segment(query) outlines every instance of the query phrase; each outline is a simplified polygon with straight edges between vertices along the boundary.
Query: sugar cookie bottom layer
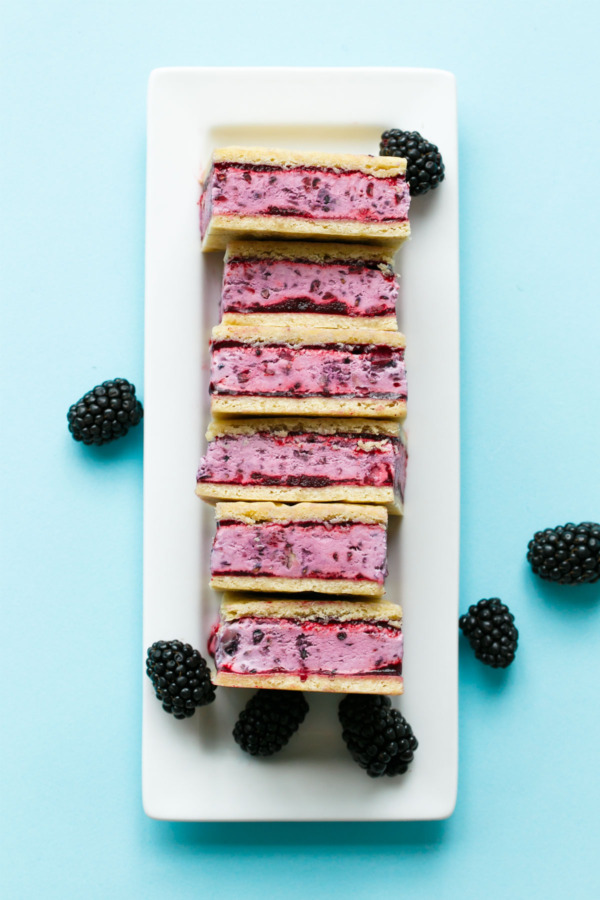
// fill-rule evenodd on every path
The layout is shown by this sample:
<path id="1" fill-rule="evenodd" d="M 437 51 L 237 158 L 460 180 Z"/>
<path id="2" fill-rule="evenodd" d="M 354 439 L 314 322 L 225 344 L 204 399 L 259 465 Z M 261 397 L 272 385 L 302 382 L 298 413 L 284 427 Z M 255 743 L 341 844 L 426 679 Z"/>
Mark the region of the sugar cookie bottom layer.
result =
<path id="1" fill-rule="evenodd" d="M 212 677 L 213 683 L 218 686 L 246 688 L 290 690 L 343 694 L 352 693 L 399 695 L 403 693 L 403 676 L 353 676 L 310 675 L 303 678 L 284 674 L 268 675 L 237 675 L 218 671 Z"/>

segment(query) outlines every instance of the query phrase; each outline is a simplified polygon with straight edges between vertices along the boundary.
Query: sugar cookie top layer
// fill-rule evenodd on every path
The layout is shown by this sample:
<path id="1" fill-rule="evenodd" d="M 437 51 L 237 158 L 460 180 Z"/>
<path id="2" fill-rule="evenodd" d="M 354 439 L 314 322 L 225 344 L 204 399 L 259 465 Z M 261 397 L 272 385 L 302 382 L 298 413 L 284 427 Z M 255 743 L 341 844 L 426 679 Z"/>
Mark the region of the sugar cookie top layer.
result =
<path id="1" fill-rule="evenodd" d="M 389 248 L 370 245 L 296 241 L 230 241 L 225 254 L 225 263 L 235 259 L 303 260 L 324 264 L 329 264 L 338 262 L 351 263 L 357 261 L 381 263 L 389 267 L 393 266 L 394 253 Z"/>
<path id="2" fill-rule="evenodd" d="M 281 417 L 242 419 L 212 420 L 205 435 L 208 441 L 224 435 L 245 435 L 258 433 L 283 434 L 344 434 L 373 435 L 397 438 L 406 443 L 404 432 L 399 422 L 391 420 L 384 420 L 357 418 L 350 419 L 338 417 L 324 418 L 307 418 L 290 416 L 285 418 Z"/>
<path id="3" fill-rule="evenodd" d="M 359 522 L 367 524 L 385 525 L 388 519 L 387 510 L 382 506 L 339 503 L 316 503 L 306 502 L 290 505 L 284 503 L 235 501 L 217 503 L 215 514 L 217 521 L 233 520 L 250 524 L 269 521 L 286 522 L 327 522 L 332 523 Z"/>
<path id="4" fill-rule="evenodd" d="M 212 333 L 212 343 L 227 341 L 262 344 L 317 345 L 359 345 L 384 346 L 404 348 L 406 344 L 406 339 L 403 333 L 366 328 L 345 332 L 341 335 L 339 330 L 320 328 L 304 329 L 281 326 L 244 326 L 220 324 L 214 327 Z"/>
<path id="5" fill-rule="evenodd" d="M 239 620 L 247 617 L 258 618 L 286 618 L 303 620 L 312 619 L 323 621 L 333 620 L 338 621 L 361 621 L 382 622 L 392 627 L 401 628 L 402 622 L 402 607 L 384 600 L 355 599 L 351 600 L 294 599 L 278 595 L 271 595 L 262 599 L 256 599 L 256 594 L 237 592 L 225 592 L 221 606 L 221 619 L 225 622 Z"/>
<path id="6" fill-rule="evenodd" d="M 356 171 L 382 178 L 398 177 L 406 173 L 406 160 L 402 158 L 316 151 L 294 151 L 278 148 L 248 147 L 230 146 L 215 149 L 211 158 L 211 163 L 236 163 L 241 165 L 270 166 L 286 169 L 305 167 L 315 167 L 350 172 Z"/>

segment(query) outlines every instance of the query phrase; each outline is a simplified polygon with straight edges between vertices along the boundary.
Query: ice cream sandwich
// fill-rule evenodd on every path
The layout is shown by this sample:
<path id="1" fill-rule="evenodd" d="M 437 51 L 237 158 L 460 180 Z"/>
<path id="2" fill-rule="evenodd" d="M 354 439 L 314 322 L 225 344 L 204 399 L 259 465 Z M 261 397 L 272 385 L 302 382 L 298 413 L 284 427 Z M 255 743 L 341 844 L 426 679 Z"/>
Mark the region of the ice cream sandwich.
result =
<path id="1" fill-rule="evenodd" d="M 213 330 L 211 344 L 211 409 L 214 415 L 301 415 L 403 418 L 406 413 L 405 337 L 402 333 L 364 328 L 343 331 L 339 329 L 218 325 Z"/>
<path id="2" fill-rule="evenodd" d="M 403 644 L 401 607 L 381 600 L 292 600 L 275 596 L 258 600 L 252 595 L 228 594 L 223 598 L 220 621 L 211 636 L 210 649 L 215 665 L 214 684 L 224 686 L 348 693 L 401 694 L 403 690 L 402 668 Z"/>
<path id="3" fill-rule="evenodd" d="M 367 503 L 385 505 L 390 513 L 402 514 L 406 475 L 407 457 L 404 434 L 398 421 L 355 418 L 288 418 L 222 419 L 211 423 L 207 432 L 208 447 L 197 472 L 196 494 L 209 502 L 220 500 L 269 500 L 289 503 L 301 501 Z"/>
<path id="4" fill-rule="evenodd" d="M 383 330 L 397 330 L 396 313 L 398 285 L 393 268 L 393 252 L 389 248 L 355 244 L 259 241 L 235 241 L 228 244 L 225 259 L 221 303 L 222 323 L 234 325 L 289 325 L 304 328 L 354 328 L 367 327 Z"/>
<path id="5" fill-rule="evenodd" d="M 224 249 L 229 240 L 255 238 L 263 239 L 356 241 L 364 243 L 381 243 L 396 248 L 410 235 L 408 219 L 410 196 L 406 176 L 406 159 L 392 157 L 262 148 L 227 147 L 214 150 L 203 181 L 200 202 L 200 227 L 203 251 Z"/>
<path id="6" fill-rule="evenodd" d="M 211 552 L 211 586 L 218 589 L 248 591 L 297 593 L 308 592 L 343 595 L 383 596 L 386 573 L 387 510 L 382 506 L 338 503 L 302 503 L 291 505 L 267 502 L 221 502 L 216 505 L 217 529 Z"/>

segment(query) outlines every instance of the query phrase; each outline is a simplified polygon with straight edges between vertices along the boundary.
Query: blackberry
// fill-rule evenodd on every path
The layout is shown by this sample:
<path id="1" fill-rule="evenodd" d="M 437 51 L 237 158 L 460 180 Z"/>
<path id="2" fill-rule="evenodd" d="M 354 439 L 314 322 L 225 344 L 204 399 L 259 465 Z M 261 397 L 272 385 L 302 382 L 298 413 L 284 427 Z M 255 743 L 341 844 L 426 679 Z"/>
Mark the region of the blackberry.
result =
<path id="1" fill-rule="evenodd" d="M 196 707 L 204 706 L 213 702 L 215 698 L 215 689 L 211 683 L 208 666 L 199 652 L 186 643 L 177 640 L 156 642 L 147 650 L 146 672 L 154 687 L 156 696 L 162 703 L 163 709 L 179 720 L 193 715 Z"/>
<path id="2" fill-rule="evenodd" d="M 343 730 L 342 736 L 353 758 L 371 777 L 392 776 L 405 773 L 413 758 L 418 742 L 410 726 L 398 710 L 391 708 L 390 698 L 386 696 L 358 695 L 348 695 L 339 703 L 339 717 Z"/>
<path id="3" fill-rule="evenodd" d="M 585 522 L 577 525 L 571 523 L 537 532 L 529 543 L 527 557 L 535 574 L 539 575 L 542 579 L 557 582 L 561 584 L 575 584 L 594 583 L 600 579 L 600 523 Z"/>
<path id="4" fill-rule="evenodd" d="M 69 430 L 76 441 L 81 441 L 87 445 L 94 444 L 101 445 L 126 435 L 130 427 L 138 425 L 143 416 L 143 409 L 135 394 L 135 386 L 125 379 L 117 378 L 96 386 L 70 407 L 67 416 Z"/>
<path id="5" fill-rule="evenodd" d="M 514 617 L 510 612 L 508 607 L 497 598 L 479 600 L 477 604 L 470 606 L 467 614 L 460 617 L 459 626 L 468 639 L 477 659 L 494 668 L 506 668 L 514 659 L 518 642 L 518 632 L 514 624 Z"/>
<path id="6" fill-rule="evenodd" d="M 288 742 L 303 721 L 309 708 L 303 694 L 295 691 L 275 690 L 258 690 L 248 702 L 240 714 L 233 730 L 233 736 L 241 749 L 253 756 L 270 756 L 281 750 Z"/>
<path id="7" fill-rule="evenodd" d="M 418 131 L 409 132 L 398 129 L 391 129 L 382 134 L 380 144 L 380 155 L 400 157 L 407 160 L 406 178 L 409 185 L 411 196 L 423 194 L 437 187 L 445 178 L 445 169 L 442 157 L 437 146 L 424 139 Z"/>

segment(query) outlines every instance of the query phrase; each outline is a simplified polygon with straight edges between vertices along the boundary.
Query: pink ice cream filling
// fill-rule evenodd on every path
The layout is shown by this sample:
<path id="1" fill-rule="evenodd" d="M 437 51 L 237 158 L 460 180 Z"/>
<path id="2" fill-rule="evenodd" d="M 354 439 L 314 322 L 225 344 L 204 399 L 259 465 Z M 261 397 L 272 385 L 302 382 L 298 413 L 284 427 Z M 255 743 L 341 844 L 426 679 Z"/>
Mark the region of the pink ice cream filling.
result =
<path id="1" fill-rule="evenodd" d="M 358 262 L 350 264 L 346 262 L 321 264 L 299 260 L 237 259 L 233 258 L 225 265 L 222 295 L 222 313 L 255 313 L 259 312 L 292 313 L 304 312 L 363 317 L 394 315 L 398 286 L 391 268 L 383 264 Z"/>
<path id="2" fill-rule="evenodd" d="M 302 346 L 245 344 L 232 341 L 223 341 L 212 344 L 210 393 L 238 395 L 303 397 L 308 396 L 336 396 L 399 399 L 406 399 L 406 374 L 404 360 L 404 348 L 369 345 L 337 345 Z"/>
<path id="3" fill-rule="evenodd" d="M 313 522 L 283 524 L 272 522 L 249 525 L 236 522 L 221 522 L 218 526 L 211 553 L 211 574 L 218 575 L 265 576 L 291 578 L 364 580 L 382 584 L 387 573 L 386 560 L 386 529 L 383 525 L 360 523 L 328 524 Z"/>
<path id="4" fill-rule="evenodd" d="M 228 484 L 300 487 L 323 487 L 336 484 L 387 487 L 391 486 L 403 497 L 406 477 L 407 457 L 405 445 L 397 438 L 368 435 L 302 433 L 276 434 L 269 432 L 258 432 L 250 434 L 223 435 L 210 442 L 197 474 L 197 481 Z"/>
<path id="5" fill-rule="evenodd" d="M 324 220 L 346 220 L 368 222 L 401 222 L 407 220 L 410 201 L 409 187 L 403 175 L 381 178 L 358 171 L 344 171 L 307 167 L 283 169 L 276 166 L 257 165 L 220 162 L 213 166 L 204 185 L 201 200 L 201 231 L 204 236 L 212 215 L 261 216 L 275 215 Z"/>
<path id="6" fill-rule="evenodd" d="M 355 621 L 351 622 L 331 622 L 303 621 L 292 619 L 271 619 L 247 617 L 220 625 L 211 643 L 211 651 L 218 671 L 239 674 L 272 674 L 276 673 L 297 674 L 302 678 L 310 674 L 366 675 L 379 674 L 400 675 L 402 670 L 403 642 L 402 630 L 380 622 Z"/>

